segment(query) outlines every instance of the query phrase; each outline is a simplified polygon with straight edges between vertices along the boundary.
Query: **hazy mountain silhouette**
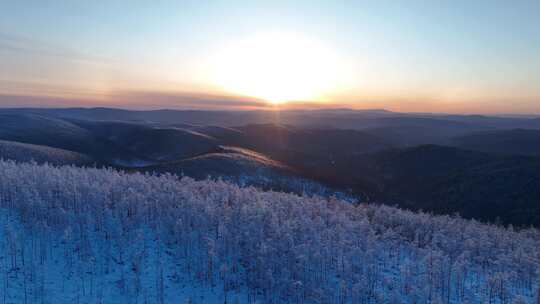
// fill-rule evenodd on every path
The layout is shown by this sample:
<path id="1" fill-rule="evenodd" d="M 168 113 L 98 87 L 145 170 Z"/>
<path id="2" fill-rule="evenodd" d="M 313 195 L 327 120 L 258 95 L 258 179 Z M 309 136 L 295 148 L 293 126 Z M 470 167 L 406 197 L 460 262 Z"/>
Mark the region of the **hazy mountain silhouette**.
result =
<path id="1" fill-rule="evenodd" d="M 509 130 L 500 130 L 485 132 L 479 132 L 465 135 L 453 139 L 453 144 L 459 147 L 491 153 L 505 154 L 526 155 L 540 155 L 540 130 L 516 129 Z"/>
<path id="2" fill-rule="evenodd" d="M 33 159 L 42 162 L 83 165 L 92 162 L 134 171 L 183 174 L 200 179 L 210 176 L 271 189 L 328 194 L 332 188 L 356 196 L 364 201 L 396 204 L 403 207 L 447 214 L 457 212 L 466 217 L 524 225 L 539 225 L 540 177 L 538 154 L 540 150 L 540 120 L 526 117 L 497 117 L 464 115 L 408 114 L 377 110 L 356 111 L 347 109 L 271 111 L 180 111 L 176 110 L 136 111 L 103 108 L 87 109 L 0 109 L 0 157 L 26 161 Z M 529 129 L 515 129 L 524 126 Z"/>

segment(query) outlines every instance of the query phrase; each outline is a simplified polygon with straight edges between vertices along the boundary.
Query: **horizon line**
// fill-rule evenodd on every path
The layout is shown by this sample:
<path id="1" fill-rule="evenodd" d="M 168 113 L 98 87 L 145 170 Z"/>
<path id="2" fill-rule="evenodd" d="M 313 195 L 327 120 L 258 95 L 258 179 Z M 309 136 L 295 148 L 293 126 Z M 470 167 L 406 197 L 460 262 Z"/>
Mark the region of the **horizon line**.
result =
<path id="1" fill-rule="evenodd" d="M 201 109 L 179 108 L 172 108 L 140 109 L 124 107 L 110 106 L 22 106 L 16 107 L 0 105 L 0 111 L 11 110 L 111 110 L 120 111 L 143 112 L 175 111 L 178 112 L 294 112 L 299 111 L 311 112 L 334 111 L 365 112 L 386 112 L 389 114 L 426 115 L 437 115 L 473 116 L 496 117 L 506 118 L 510 117 L 521 118 L 529 118 L 531 119 L 540 118 L 540 113 L 480 113 L 476 112 L 464 113 L 438 112 L 429 111 L 423 112 L 414 111 L 410 112 L 402 111 L 398 111 L 381 108 L 345 108 L 341 107 L 335 108 L 282 108 L 284 109 L 277 108 L 249 109 Z"/>

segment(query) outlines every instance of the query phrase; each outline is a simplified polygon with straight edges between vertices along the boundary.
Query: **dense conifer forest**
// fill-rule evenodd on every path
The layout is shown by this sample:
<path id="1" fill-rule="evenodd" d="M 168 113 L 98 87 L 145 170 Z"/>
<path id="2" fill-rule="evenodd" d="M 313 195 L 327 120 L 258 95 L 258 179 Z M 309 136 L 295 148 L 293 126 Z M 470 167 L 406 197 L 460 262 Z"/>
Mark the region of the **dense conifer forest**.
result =
<path id="1" fill-rule="evenodd" d="M 53 166 L 1 161 L 0 169 L 0 303 L 539 303 L 540 251 L 540 232 L 534 229 L 517 230 L 479 223 L 454 216 L 436 216 L 379 205 L 353 204 L 333 198 L 302 196 L 241 187 L 222 181 L 197 181 L 166 174 L 160 176 L 103 169 Z"/>

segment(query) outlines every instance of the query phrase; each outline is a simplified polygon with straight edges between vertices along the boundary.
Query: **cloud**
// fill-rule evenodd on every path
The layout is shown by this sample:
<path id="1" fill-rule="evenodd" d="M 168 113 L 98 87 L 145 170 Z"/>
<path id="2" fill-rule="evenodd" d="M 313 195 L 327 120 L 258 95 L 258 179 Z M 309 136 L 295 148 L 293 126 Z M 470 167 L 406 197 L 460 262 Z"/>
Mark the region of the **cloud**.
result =
<path id="1" fill-rule="evenodd" d="M 103 101 L 96 99 L 84 99 L 60 97 L 46 96 L 18 95 L 8 94 L 0 94 L 0 107 L 5 108 L 32 107 L 93 107 L 103 105 Z"/>
<path id="2" fill-rule="evenodd" d="M 110 94 L 102 98 L 81 98 L 56 96 L 34 95 L 0 94 L 0 107 L 105 107 L 117 107 L 135 109 L 161 109 L 165 108 L 176 109 L 193 109 L 216 110 L 241 110 L 264 109 L 270 107 L 267 103 L 260 101 L 243 97 L 198 93 L 181 92 L 175 93 L 129 91 Z"/>
<path id="3" fill-rule="evenodd" d="M 160 107 L 200 109 L 242 109 L 265 108 L 269 106 L 266 102 L 252 98 L 247 97 L 205 93 L 177 92 L 137 91 L 128 91 L 115 94 L 110 98 L 114 101 L 120 102 L 125 105 L 129 105 L 137 107 L 153 108 Z"/>

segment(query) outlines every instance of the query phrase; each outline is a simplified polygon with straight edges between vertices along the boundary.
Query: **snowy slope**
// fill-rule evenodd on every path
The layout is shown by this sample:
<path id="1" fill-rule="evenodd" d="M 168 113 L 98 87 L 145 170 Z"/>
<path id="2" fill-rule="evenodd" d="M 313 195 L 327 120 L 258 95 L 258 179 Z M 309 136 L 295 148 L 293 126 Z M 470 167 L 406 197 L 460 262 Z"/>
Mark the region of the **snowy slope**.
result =
<path id="1" fill-rule="evenodd" d="M 137 169 L 142 171 L 160 173 L 172 173 L 181 176 L 186 176 L 198 179 L 221 179 L 244 186 L 254 186 L 269 190 L 276 190 L 301 194 L 306 193 L 328 196 L 335 195 L 352 200 L 350 196 L 324 185 L 320 183 L 304 177 L 292 168 L 278 161 L 272 159 L 262 154 L 248 149 L 226 146 L 219 146 L 210 152 L 173 162 L 168 162 L 157 165 L 139 168 Z"/>
<path id="2" fill-rule="evenodd" d="M 0 139 L 5 140 L 51 147 L 73 151 L 92 156 L 95 159 L 109 164 L 128 165 L 135 163 L 139 163 L 145 159 L 134 154 L 123 147 L 114 145 L 99 138 L 89 130 L 64 119 L 43 116 L 32 114 L 6 114 L 0 112 Z"/>
<path id="3" fill-rule="evenodd" d="M 30 144 L 0 140 L 0 158 L 14 160 L 20 162 L 25 162 L 34 161 L 38 163 L 48 163 L 58 165 L 67 165 L 71 164 L 76 165 L 89 165 L 93 163 L 93 159 L 86 155 L 79 153 L 62 149 Z"/>
<path id="4" fill-rule="evenodd" d="M 64 120 L 60 119 L 30 114 L 0 114 L 0 139 L 29 143 L 54 147 L 76 151 L 87 147 L 93 143 L 93 136 L 89 131 L 84 129 Z"/>
<path id="5" fill-rule="evenodd" d="M 540 233 L 536 230 L 516 231 L 451 217 L 408 212 L 385 206 L 353 205 L 334 199 L 301 196 L 243 188 L 224 182 L 181 180 L 169 175 L 157 176 L 125 173 L 109 170 L 43 166 L 0 161 L 0 299 L 5 303 L 538 303 L 540 259 Z"/>
<path id="6" fill-rule="evenodd" d="M 77 125 L 91 131 L 93 135 L 114 145 L 125 149 L 135 155 L 139 155 L 149 160 L 153 160 L 153 163 L 164 161 L 172 161 L 201 154 L 209 151 L 217 146 L 216 140 L 212 137 L 193 130 L 174 127 L 158 127 L 147 124 L 112 121 L 81 121 L 73 120 L 72 122 Z"/>

